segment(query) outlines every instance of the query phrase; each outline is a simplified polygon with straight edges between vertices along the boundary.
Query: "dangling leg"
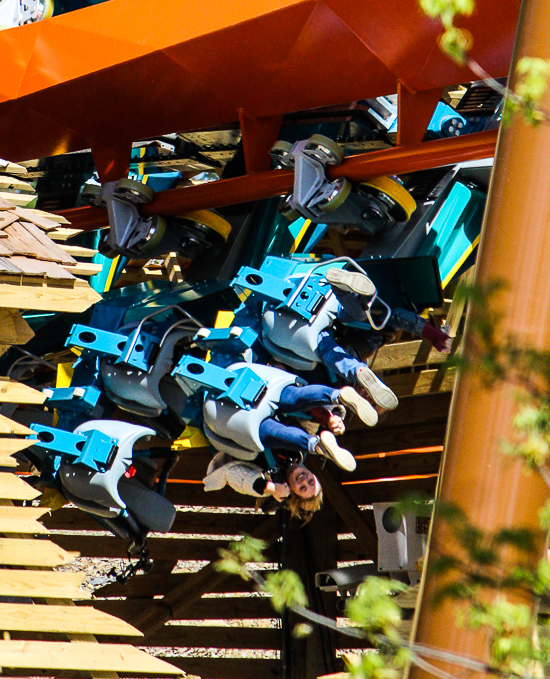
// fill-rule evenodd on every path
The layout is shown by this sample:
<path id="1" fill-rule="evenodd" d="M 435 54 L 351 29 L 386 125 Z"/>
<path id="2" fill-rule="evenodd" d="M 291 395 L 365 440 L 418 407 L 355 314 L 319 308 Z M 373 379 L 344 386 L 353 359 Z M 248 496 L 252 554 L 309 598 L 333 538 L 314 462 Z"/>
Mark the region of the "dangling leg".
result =
<path id="1" fill-rule="evenodd" d="M 318 436 L 309 435 L 301 429 L 284 425 L 272 418 L 268 418 L 261 423 L 259 430 L 260 439 L 264 448 L 281 448 L 300 453 L 304 456 L 308 453 L 321 455 L 333 461 L 340 467 L 348 471 L 354 471 L 357 462 L 351 453 L 338 445 L 333 434 L 325 430 Z"/>
<path id="2" fill-rule="evenodd" d="M 398 400 L 393 391 L 382 382 L 367 365 L 352 357 L 341 347 L 335 342 L 328 332 L 324 331 L 319 336 L 319 342 L 317 350 L 323 364 L 347 382 L 365 388 L 375 403 L 385 409 L 391 410 L 397 407 Z"/>

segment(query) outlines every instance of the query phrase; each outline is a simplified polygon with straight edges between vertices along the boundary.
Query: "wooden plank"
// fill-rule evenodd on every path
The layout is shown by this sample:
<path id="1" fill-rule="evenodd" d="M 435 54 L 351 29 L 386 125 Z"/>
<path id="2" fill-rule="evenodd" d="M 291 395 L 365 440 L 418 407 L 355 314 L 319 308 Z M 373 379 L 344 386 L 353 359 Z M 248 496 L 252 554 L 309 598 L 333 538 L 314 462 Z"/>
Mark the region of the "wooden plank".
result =
<path id="1" fill-rule="evenodd" d="M 20 478 L 9 472 L 0 472 L 0 498 L 4 499 L 19 500 L 32 500 L 40 496 L 42 492 L 35 489 Z"/>
<path id="2" fill-rule="evenodd" d="M 27 174 L 27 169 L 25 166 L 2 159 L 0 159 L 0 172 L 4 172 L 12 174 Z"/>
<path id="3" fill-rule="evenodd" d="M 168 619 L 184 618 L 185 613 L 191 605 L 201 598 L 202 594 L 216 582 L 220 582 L 227 578 L 229 574 L 216 571 L 211 562 L 195 574 L 193 578 L 183 585 L 176 587 L 160 601 L 156 601 L 147 609 L 137 616 L 133 622 L 148 635 L 161 628 Z M 273 545 L 279 534 L 279 522 L 277 517 L 268 517 L 264 523 L 251 535 L 256 538 L 264 539 Z"/>
<path id="4" fill-rule="evenodd" d="M 351 498 L 359 505 L 367 505 L 376 502 L 391 502 L 401 500 L 411 493 L 421 495 L 425 495 L 426 499 L 431 499 L 434 495 L 437 478 L 437 474 L 426 479 L 414 477 L 407 480 L 397 481 L 389 481 L 361 484 L 355 484 L 346 486 Z"/>
<path id="5" fill-rule="evenodd" d="M 13 206 L 24 207 L 30 203 L 35 198 L 35 194 L 20 194 L 2 191 L 0 194 L 0 198 L 9 203 Z"/>
<path id="6" fill-rule="evenodd" d="M 431 423 L 408 424 L 399 426 L 387 427 L 382 426 L 373 428 L 366 433 L 360 430 L 347 431 L 340 440 L 340 444 L 349 450 L 355 455 L 381 453 L 425 447 L 443 445 L 444 441 L 447 423 L 446 419 L 441 419 Z"/>
<path id="7" fill-rule="evenodd" d="M 446 368 L 442 366 L 440 369 L 425 370 L 418 372 L 404 373 L 386 376 L 382 379 L 386 385 L 392 389 L 398 398 L 421 395 L 432 393 L 450 392 L 453 389 L 456 377 L 456 368 Z"/>
<path id="8" fill-rule="evenodd" d="M 28 234 L 38 241 L 47 255 L 44 259 L 61 263 L 65 265 L 71 265 L 76 263 L 73 257 L 61 248 L 37 226 L 30 222 L 21 222 Z"/>
<path id="9" fill-rule="evenodd" d="M 341 477 L 344 482 L 371 479 L 392 478 L 413 475 L 421 475 L 438 473 L 442 452 L 438 451 L 427 453 L 414 453 L 407 455 L 391 455 L 380 458 L 357 459 L 357 470 Z"/>
<path id="10" fill-rule="evenodd" d="M 261 514 L 250 515 L 244 514 L 229 514 L 194 512 L 178 512 L 170 533 L 179 533 L 213 535 L 235 535 L 249 533 L 265 521 L 265 515 Z M 45 525 L 51 529 L 80 530 L 99 530 L 99 525 L 90 515 L 78 509 L 68 507 L 57 510 L 45 519 Z"/>
<path id="11" fill-rule="evenodd" d="M 102 299 L 100 295 L 91 288 L 85 281 L 75 280 L 74 285 L 60 286 L 44 282 L 38 285 L 36 281 L 29 281 L 22 284 L 18 281 L 5 282 L 5 275 L 0 285 L 0 306 L 18 309 L 80 313 Z"/>
<path id="12" fill-rule="evenodd" d="M 227 541 L 223 540 L 191 539 L 149 538 L 147 542 L 151 557 L 155 560 L 169 560 L 173 557 L 184 560 L 218 560 L 218 549 L 227 545 Z M 66 535 L 52 533 L 52 538 L 61 546 L 68 551 L 79 551 L 83 557 L 126 558 L 127 542 L 112 536 Z M 276 560 L 276 554 L 274 549 L 266 553 L 272 560 Z"/>
<path id="13" fill-rule="evenodd" d="M 141 599 L 169 593 L 174 588 L 187 583 L 193 579 L 193 573 L 174 573 L 170 574 L 162 573 L 156 574 L 154 570 L 146 575 L 132 577 L 125 585 L 114 581 L 94 591 L 94 597 L 126 597 L 130 599 L 135 598 Z M 255 584 L 251 581 L 245 581 L 238 576 L 231 576 L 206 591 L 210 593 L 250 592 L 255 591 Z"/>
<path id="14" fill-rule="evenodd" d="M 448 355 L 441 353 L 434 349 L 431 343 L 426 340 L 412 340 L 414 341 L 394 343 L 382 346 L 377 352 L 372 360 L 371 367 L 377 373 L 381 371 L 414 366 L 446 362 Z"/>
<path id="15" fill-rule="evenodd" d="M 86 590 L 80 588 L 85 576 L 81 573 L 48 571 L 12 570 L 0 570 L 0 596 L 12 596 L 38 598 L 51 597 L 66 599 L 89 599 L 92 595 Z"/>
<path id="16" fill-rule="evenodd" d="M 32 441 L 24 439 L 12 439 L 0 438 L 0 466 L 11 467 L 16 468 L 19 464 L 18 460 L 12 457 L 15 453 L 23 450 L 33 445 Z"/>
<path id="17" fill-rule="evenodd" d="M 271 618 L 278 618 L 279 614 L 274 610 L 268 597 L 221 597 L 219 598 L 200 598 L 190 605 L 180 617 L 189 620 L 223 620 L 234 619 L 249 620 Z M 94 607 L 101 610 L 126 620 L 132 623 L 144 609 L 153 603 L 153 599 L 133 599 L 127 600 L 113 599 L 94 600 Z M 240 591 L 245 591 L 246 585 L 243 580 L 243 587 Z"/>
<path id="18" fill-rule="evenodd" d="M 74 245 L 68 245 L 63 243 L 58 246 L 70 255 L 74 257 L 91 258 L 98 253 L 98 250 L 86 247 Z"/>
<path id="19" fill-rule="evenodd" d="M 24 344 L 34 337 L 35 333 L 23 318 L 18 310 L 1 308 L 0 311 L 0 344 L 16 344 L 20 345 Z"/>
<path id="20" fill-rule="evenodd" d="M 412 609 L 416 608 L 420 589 L 420 583 L 399 594 L 394 598 L 394 602 L 398 604 L 402 608 Z"/>
<path id="21" fill-rule="evenodd" d="M 35 193 L 33 186 L 29 183 L 21 180 L 17 178 L 6 175 L 0 175 L 0 189 L 14 189 L 19 190 L 23 192 L 30 193 Z"/>
<path id="22" fill-rule="evenodd" d="M 25 208 L 27 212 L 33 213 L 35 215 L 40 216 L 55 222 L 57 224 L 70 225 L 70 222 L 64 217 L 60 215 L 54 213 L 50 213 L 39 209 L 33 208 Z"/>
<path id="23" fill-rule="evenodd" d="M 54 543 L 48 540 L 13 538 L 0 538 L 0 565 L 39 567 L 54 567 L 64 565 L 72 561 L 79 556 L 79 552 L 67 552 Z"/>
<path id="24" fill-rule="evenodd" d="M 46 400 L 46 396 L 41 392 L 17 381 L 13 381 L 6 377 L 0 377 L 0 402 L 10 403 L 41 404 Z M 0 292 L 0 302 L 2 301 Z"/>
<path id="25" fill-rule="evenodd" d="M 17 207 L 10 211 L 21 219 L 25 221 L 31 222 L 45 231 L 49 231 L 58 227 L 58 222 L 55 220 L 50 218 L 49 214 L 42 211 L 20 208 L 22 207 Z"/>
<path id="26" fill-rule="evenodd" d="M 191 657 L 171 657 L 170 660 L 174 666 L 181 668 L 184 672 L 202 677 L 230 679 L 278 679 L 282 676 L 280 672 L 280 660 L 253 658 Z"/>
<path id="27" fill-rule="evenodd" d="M 103 265 L 99 263 L 87 262 L 78 262 L 73 265 L 63 265 L 66 270 L 74 275 L 95 275 L 101 272 L 103 268 Z"/>
<path id="28" fill-rule="evenodd" d="M 76 235 L 81 233 L 80 229 L 69 228 L 65 227 L 58 227 L 58 228 L 49 232 L 49 237 L 56 241 L 60 241 L 64 242 Z M 70 222 L 64 222 L 68 224 Z"/>
<path id="29" fill-rule="evenodd" d="M 89 606 L 63 606 L 36 604 L 18 604 L 0 603 L 0 630 L 52 633 L 69 633 L 103 635 L 138 636 L 143 636 L 141 632 L 127 622 Z"/>
<path id="30" fill-rule="evenodd" d="M 179 674 L 178 670 L 168 663 L 128 645 L 94 644 L 87 642 L 3 641 L 0 644 L 0 666 L 7 668 L 39 669 L 44 670 L 105 671 L 115 671 L 128 673 L 170 675 Z"/>
<path id="31" fill-rule="evenodd" d="M 151 646 L 164 646 L 187 647 L 249 649 L 277 650 L 281 647 L 282 633 L 281 629 L 271 628 L 200 626 L 166 625 L 152 635 L 147 637 L 147 644 Z"/>
<path id="32" fill-rule="evenodd" d="M 34 433 L 31 429 L 7 417 L 0 415 L 0 434 L 24 435 L 22 436 L 30 435 Z"/>
<path id="33" fill-rule="evenodd" d="M 29 534 L 48 533 L 48 529 L 37 520 L 49 512 L 49 508 L 35 507 L 24 507 L 0 506 L 0 534 L 7 534 L 17 533 L 24 534 Z"/>

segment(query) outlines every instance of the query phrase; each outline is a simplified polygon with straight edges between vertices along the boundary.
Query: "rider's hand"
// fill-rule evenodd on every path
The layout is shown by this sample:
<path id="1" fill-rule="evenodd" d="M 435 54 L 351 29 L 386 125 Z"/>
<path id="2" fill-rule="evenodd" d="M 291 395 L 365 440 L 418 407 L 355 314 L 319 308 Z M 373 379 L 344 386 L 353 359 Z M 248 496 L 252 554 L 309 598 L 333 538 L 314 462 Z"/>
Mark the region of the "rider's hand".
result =
<path id="1" fill-rule="evenodd" d="M 344 434 L 345 430 L 345 426 L 344 421 L 338 414 L 331 413 L 327 423 L 328 428 L 330 432 L 337 436 Z"/>
<path id="2" fill-rule="evenodd" d="M 290 489 L 287 483 L 280 484 L 269 482 L 266 487 L 266 491 L 274 497 L 278 502 L 282 502 L 284 499 L 290 495 Z"/>

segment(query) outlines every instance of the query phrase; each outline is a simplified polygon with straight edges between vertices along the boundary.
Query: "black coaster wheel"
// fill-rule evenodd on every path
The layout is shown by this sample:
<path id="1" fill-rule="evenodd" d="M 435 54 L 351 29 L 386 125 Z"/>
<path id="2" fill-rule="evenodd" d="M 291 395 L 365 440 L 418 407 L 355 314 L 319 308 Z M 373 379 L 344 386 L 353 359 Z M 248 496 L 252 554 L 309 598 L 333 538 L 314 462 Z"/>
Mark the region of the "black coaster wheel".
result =
<path id="1" fill-rule="evenodd" d="M 85 184 L 82 192 L 81 197 L 82 201 L 91 206 L 98 207 L 105 207 L 105 201 L 102 197 L 102 186 L 95 184 Z"/>

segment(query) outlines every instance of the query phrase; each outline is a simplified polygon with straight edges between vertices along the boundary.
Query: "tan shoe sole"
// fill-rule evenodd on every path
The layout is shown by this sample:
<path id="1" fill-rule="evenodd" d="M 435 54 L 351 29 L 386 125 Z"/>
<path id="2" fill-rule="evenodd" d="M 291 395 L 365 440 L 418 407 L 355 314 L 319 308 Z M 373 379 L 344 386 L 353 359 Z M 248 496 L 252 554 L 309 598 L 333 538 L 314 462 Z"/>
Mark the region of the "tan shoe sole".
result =
<path id="1" fill-rule="evenodd" d="M 339 401 L 353 412 L 368 426 L 373 426 L 377 424 L 378 420 L 378 413 L 370 403 L 359 395 L 352 387 L 347 386 L 340 389 Z"/>
<path id="2" fill-rule="evenodd" d="M 340 289 L 350 292 L 365 296 L 373 296 L 376 292 L 376 288 L 372 281 L 367 276 L 362 273 L 335 268 L 329 268 L 326 273 L 325 276 L 329 283 Z"/>
<path id="3" fill-rule="evenodd" d="M 356 461 L 353 455 L 347 450 L 339 446 L 333 434 L 327 431 L 322 431 L 317 444 L 316 449 L 319 454 L 333 461 L 339 467 L 347 471 L 354 471 L 356 467 Z"/>
<path id="4" fill-rule="evenodd" d="M 365 366 L 359 368 L 356 374 L 356 378 L 359 385 L 363 387 L 369 394 L 376 404 L 387 410 L 392 410 L 396 408 L 398 404 L 398 399 L 391 389 L 382 382 L 369 367 Z"/>

